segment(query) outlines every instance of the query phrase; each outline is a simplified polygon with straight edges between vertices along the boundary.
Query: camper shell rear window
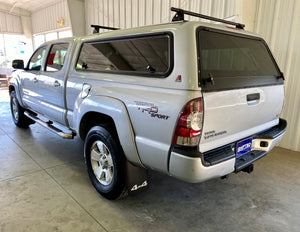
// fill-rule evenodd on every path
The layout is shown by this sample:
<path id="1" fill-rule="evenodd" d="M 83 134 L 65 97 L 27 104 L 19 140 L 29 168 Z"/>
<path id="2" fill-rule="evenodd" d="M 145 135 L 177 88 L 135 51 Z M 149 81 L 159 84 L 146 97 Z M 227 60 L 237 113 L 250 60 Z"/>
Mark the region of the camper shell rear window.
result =
<path id="1" fill-rule="evenodd" d="M 279 84 L 283 84 L 283 78 L 279 69 L 269 49 L 264 41 L 260 38 L 234 33 L 200 27 L 197 31 L 198 62 L 200 84 L 204 91 L 212 91 L 241 88 Z"/>

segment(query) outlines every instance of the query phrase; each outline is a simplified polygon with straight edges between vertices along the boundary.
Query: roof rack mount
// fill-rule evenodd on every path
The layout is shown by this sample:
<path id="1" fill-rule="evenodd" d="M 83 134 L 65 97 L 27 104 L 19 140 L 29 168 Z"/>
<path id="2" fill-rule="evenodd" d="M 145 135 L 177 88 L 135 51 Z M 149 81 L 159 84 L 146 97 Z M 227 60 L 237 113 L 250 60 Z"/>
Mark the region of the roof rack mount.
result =
<path id="1" fill-rule="evenodd" d="M 213 21 L 227 24 L 232 25 L 239 29 L 244 29 L 245 25 L 246 24 L 237 23 L 229 21 L 222 19 L 217 18 L 205 15 L 193 12 L 184 10 L 179 8 L 171 7 L 171 11 L 177 12 L 176 13 L 174 17 L 173 17 L 172 21 L 182 21 L 184 20 L 184 16 L 185 14 L 188 15 L 205 19 Z"/>
<path id="2" fill-rule="evenodd" d="M 105 26 L 97 25 L 91 25 L 92 28 L 94 28 L 93 33 L 93 34 L 98 33 L 99 33 L 99 29 L 103 29 L 114 30 L 119 30 L 120 28 L 109 27 Z"/>

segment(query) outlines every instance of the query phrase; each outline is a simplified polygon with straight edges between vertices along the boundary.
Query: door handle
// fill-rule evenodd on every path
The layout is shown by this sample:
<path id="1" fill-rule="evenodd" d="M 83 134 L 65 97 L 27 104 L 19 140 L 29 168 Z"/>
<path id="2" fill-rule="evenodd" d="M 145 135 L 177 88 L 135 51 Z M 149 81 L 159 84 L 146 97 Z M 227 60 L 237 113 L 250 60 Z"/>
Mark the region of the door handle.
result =
<path id="1" fill-rule="evenodd" d="M 259 100 L 260 98 L 260 93 L 256 93 L 254 94 L 248 94 L 247 97 L 247 101 Z"/>
<path id="2" fill-rule="evenodd" d="M 59 87 L 61 84 L 56 80 L 53 84 L 54 87 Z"/>
<path id="3" fill-rule="evenodd" d="M 37 77 L 34 77 L 33 79 L 33 83 L 37 83 L 38 81 Z"/>
<path id="4" fill-rule="evenodd" d="M 256 93 L 252 94 L 248 94 L 247 97 L 247 104 L 250 105 L 254 105 L 258 103 L 259 103 L 260 99 L 260 93 Z"/>

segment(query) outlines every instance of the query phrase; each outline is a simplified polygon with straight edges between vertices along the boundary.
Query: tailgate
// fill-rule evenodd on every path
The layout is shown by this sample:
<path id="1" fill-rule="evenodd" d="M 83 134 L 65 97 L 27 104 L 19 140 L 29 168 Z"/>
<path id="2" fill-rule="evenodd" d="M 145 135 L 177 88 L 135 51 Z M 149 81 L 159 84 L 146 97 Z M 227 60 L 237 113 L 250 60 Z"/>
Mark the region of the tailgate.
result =
<path id="1" fill-rule="evenodd" d="M 204 105 L 204 119 L 202 136 L 200 142 L 200 151 L 205 152 L 210 150 L 227 144 L 247 137 L 267 129 L 278 124 L 279 120 L 279 115 L 282 108 L 284 96 L 284 89 L 283 85 L 277 85 L 275 86 L 271 86 L 255 88 L 231 90 L 225 91 L 203 93 Z"/>

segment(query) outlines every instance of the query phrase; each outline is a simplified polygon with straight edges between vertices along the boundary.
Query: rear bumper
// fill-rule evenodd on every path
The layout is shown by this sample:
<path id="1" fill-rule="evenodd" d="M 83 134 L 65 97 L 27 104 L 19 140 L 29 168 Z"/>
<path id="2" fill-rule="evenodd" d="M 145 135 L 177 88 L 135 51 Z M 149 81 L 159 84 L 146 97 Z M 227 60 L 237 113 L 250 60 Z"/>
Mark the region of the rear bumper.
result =
<path id="1" fill-rule="evenodd" d="M 177 148 L 172 148 L 171 150 L 169 164 L 169 174 L 182 180 L 193 183 L 201 182 L 210 179 L 223 176 L 233 172 L 237 172 L 264 156 L 280 141 L 284 134 L 286 129 L 287 123 L 284 119 L 280 119 L 279 124 L 263 132 L 248 137 L 253 137 L 251 152 L 248 153 L 237 159 L 235 155 L 235 148 L 236 142 L 227 145 L 202 154 L 198 151 L 190 151 Z"/>

